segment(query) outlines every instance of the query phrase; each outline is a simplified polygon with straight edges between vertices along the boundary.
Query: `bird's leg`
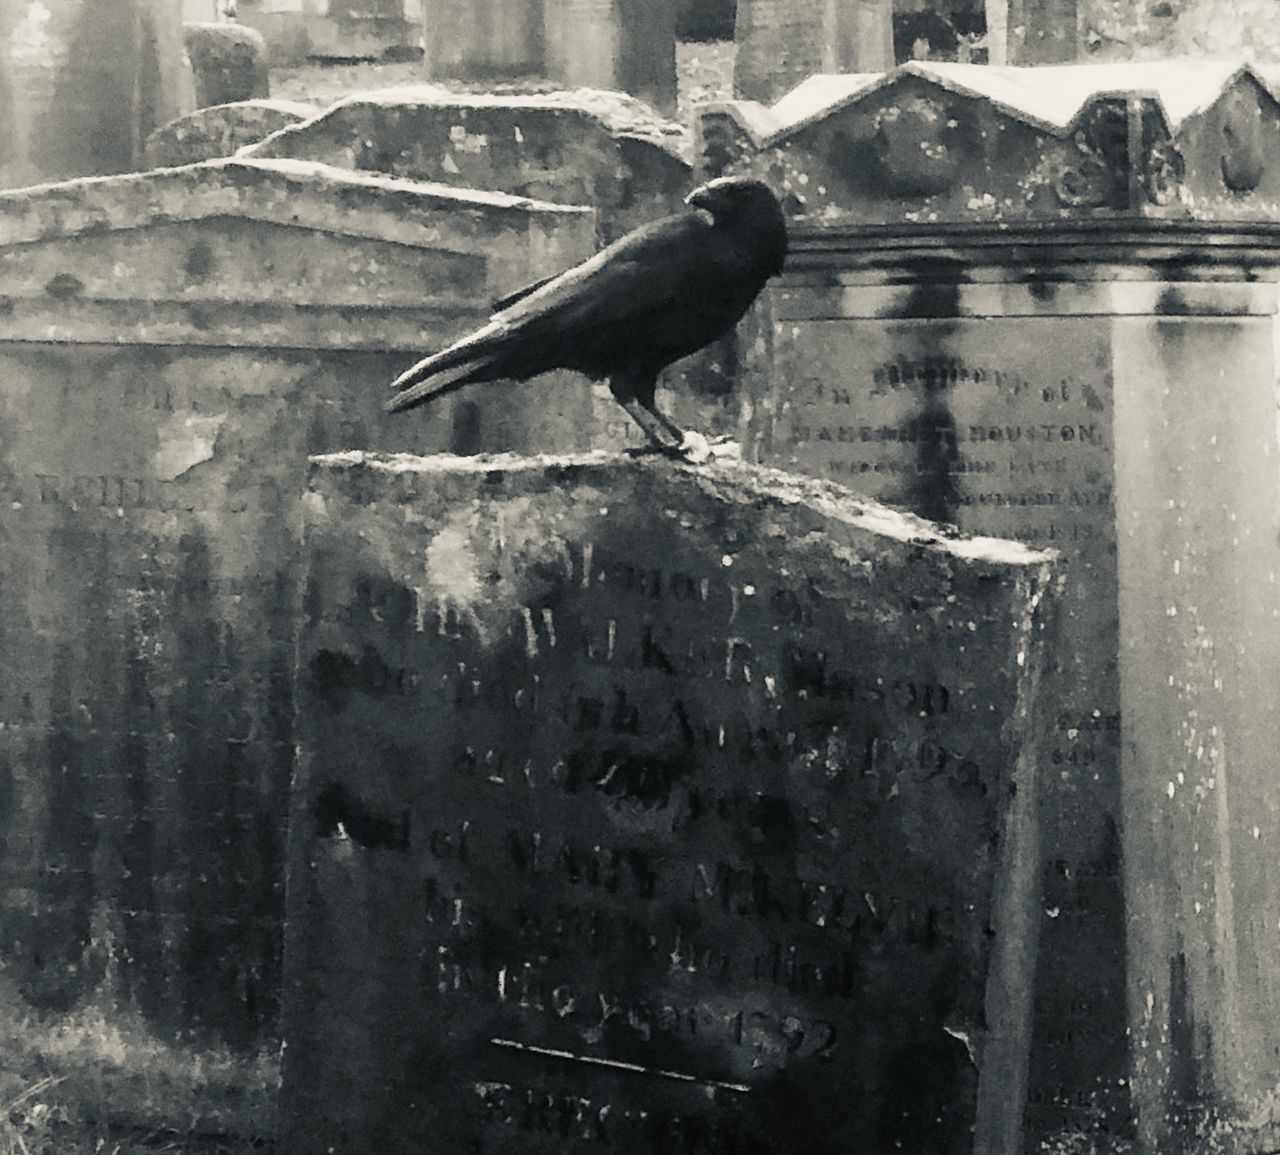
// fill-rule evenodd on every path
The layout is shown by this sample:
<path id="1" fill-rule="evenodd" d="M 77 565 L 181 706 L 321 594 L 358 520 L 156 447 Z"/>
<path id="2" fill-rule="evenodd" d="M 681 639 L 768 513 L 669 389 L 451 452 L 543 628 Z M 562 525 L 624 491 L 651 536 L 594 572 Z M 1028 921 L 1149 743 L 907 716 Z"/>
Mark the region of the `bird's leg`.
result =
<path id="1" fill-rule="evenodd" d="M 672 456 L 680 456 L 684 436 L 682 432 L 668 422 L 664 421 L 661 416 L 633 397 L 624 400 L 620 400 L 620 404 L 645 433 L 653 447 L 659 451 Z"/>
<path id="2" fill-rule="evenodd" d="M 619 375 L 610 380 L 610 387 L 614 397 L 644 431 L 653 447 L 668 456 L 694 464 L 701 464 L 709 458 L 710 452 L 706 439 L 696 432 L 683 430 L 657 408 L 655 400 L 657 373 L 628 375 Z"/>

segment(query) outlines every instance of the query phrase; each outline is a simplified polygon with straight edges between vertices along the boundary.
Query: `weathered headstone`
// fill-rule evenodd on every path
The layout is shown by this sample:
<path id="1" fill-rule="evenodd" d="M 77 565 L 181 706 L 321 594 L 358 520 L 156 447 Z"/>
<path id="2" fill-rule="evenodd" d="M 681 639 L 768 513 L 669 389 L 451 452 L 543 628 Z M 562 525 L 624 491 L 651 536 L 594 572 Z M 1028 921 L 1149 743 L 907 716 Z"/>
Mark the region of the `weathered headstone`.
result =
<path id="1" fill-rule="evenodd" d="M 266 41 L 272 65 L 297 65 L 309 59 L 377 59 L 416 54 L 423 30 L 416 0 L 241 0 L 237 4 L 237 21 L 260 32 Z"/>
<path id="2" fill-rule="evenodd" d="M 591 205 L 599 215 L 602 239 L 608 241 L 645 222 L 676 210 L 691 186 L 682 130 L 637 100 L 620 93 L 585 90 L 569 93 L 509 94 L 462 94 L 428 86 L 398 88 L 352 96 L 313 120 L 273 136 L 247 151 L 246 156 L 302 159 L 466 188 L 492 189 L 564 204 Z"/>
<path id="3" fill-rule="evenodd" d="M 503 196 L 379 179 L 297 162 L 223 162 L 0 194 L 0 617 L 0 963 L 32 1012 L 46 1012 L 51 1033 L 67 1008 L 94 1008 L 127 1046 L 146 1052 L 151 1039 L 178 1040 L 206 1059 L 225 1043 L 239 1056 L 273 1052 L 279 998 L 285 805 L 292 760 L 292 695 L 298 502 L 308 453 L 356 446 L 436 450 L 586 445 L 590 391 L 582 381 L 549 377 L 527 390 L 493 390 L 420 414 L 389 418 L 381 411 L 389 380 L 413 359 L 487 316 L 491 299 L 534 278 L 545 262 L 573 262 L 594 248 L 591 212 Z M 144 1088 L 128 1063 L 104 1068 L 113 1111 L 126 1113 Z M 244 1079 L 259 1078 L 270 1065 L 243 1064 Z"/>
<path id="4" fill-rule="evenodd" d="M 184 39 L 194 74 L 197 109 L 269 97 L 270 89 L 266 41 L 256 30 L 234 21 L 184 24 Z"/>
<path id="5" fill-rule="evenodd" d="M 45 0 L 29 3 L 6 0 L 0 7 L 0 188 L 77 175 L 126 171 L 140 162 L 143 142 L 152 130 L 193 107 L 190 74 L 183 51 L 180 7 L 167 0 Z"/>
<path id="6" fill-rule="evenodd" d="M 242 101 L 202 109 L 172 121 L 153 132 L 147 140 L 145 154 L 147 167 L 171 167 L 231 156 L 241 148 L 258 142 L 275 132 L 310 118 L 319 112 L 315 106 L 291 101 L 263 99 Z"/>
<path id="7" fill-rule="evenodd" d="M 1015 1152 L 1018 1148 L 1036 918 L 1038 673 L 1052 596 L 1049 556 L 1009 542 L 942 539 L 930 525 L 857 500 L 838 486 L 739 466 L 699 470 L 607 457 L 451 460 L 353 454 L 317 458 L 306 498 L 304 625 L 299 664 L 300 758 L 292 808 L 281 1142 L 291 1151 L 671 1152 Z"/>
<path id="8" fill-rule="evenodd" d="M 1058 712 L 1047 748 L 1045 903 L 1032 1066 L 1032 1119 L 1038 1129 L 1120 1127 L 1127 1112 L 1189 1124 L 1188 1087 L 1197 1087 L 1204 1107 L 1231 1113 L 1239 1103 L 1233 1087 L 1280 1077 L 1225 1005 L 1202 996 L 1194 1009 L 1167 999 L 1172 970 L 1203 992 L 1210 943 L 1247 968 L 1280 946 L 1277 922 L 1190 941 L 1207 923 L 1183 926 L 1184 946 L 1145 930 L 1152 878 L 1180 895 L 1202 884 L 1196 869 L 1157 854 L 1125 800 L 1164 790 L 1173 774 L 1156 772 L 1168 753 L 1148 721 L 1121 713 L 1121 700 L 1162 701 L 1169 667 L 1134 663 L 1124 693 L 1116 664 L 1137 624 L 1125 624 L 1125 596 L 1168 610 L 1178 599 L 1164 593 L 1166 559 L 1134 532 L 1116 498 L 1116 478 L 1147 459 L 1141 429 L 1150 422 L 1157 440 L 1185 420 L 1151 392 L 1153 373 L 1194 413 L 1193 395 L 1217 396 L 1203 349 L 1213 344 L 1241 409 L 1260 423 L 1261 439 L 1235 445 L 1268 493 L 1276 466 L 1263 447 L 1274 435 L 1271 342 L 1275 295 L 1274 216 L 1280 181 L 1275 104 L 1257 71 L 1222 63 L 1019 69 L 913 64 L 887 77 L 816 77 L 770 109 L 746 104 L 720 110 L 702 132 L 701 160 L 716 171 L 754 171 L 775 183 L 793 218 L 788 274 L 767 296 L 745 350 L 743 443 L 745 456 L 839 479 L 863 492 L 960 527 L 1060 549 L 1067 577 L 1062 644 L 1046 681 Z M 1280 656 L 1254 613 L 1262 590 L 1230 628 L 1249 664 L 1280 682 Z M 1250 717 L 1237 763 L 1244 798 L 1271 779 L 1260 722 Z M 1138 1056 L 1146 1082 L 1130 1070 L 1128 1032 L 1161 1053 L 1156 1068 L 1185 1072 L 1157 1096 L 1150 1058 Z M 1262 881 L 1238 850 L 1215 865 L 1244 894 Z M 1220 1077 L 1219 1064 L 1241 1047 L 1251 1056 L 1248 1076 Z M 1273 540 L 1260 507 L 1223 511 L 1251 521 L 1256 540 Z M 1213 535 L 1185 521 L 1188 547 L 1199 556 Z M 1152 333 L 1160 345 L 1160 372 L 1130 350 L 1151 347 Z M 1188 466 L 1170 457 L 1166 482 L 1173 494 Z M 1198 763 L 1177 768 L 1189 782 L 1199 777 Z M 1242 571 L 1266 577 L 1256 557 Z M 1247 833 L 1256 820 L 1232 813 Z"/>
<path id="9" fill-rule="evenodd" d="M 427 79 L 486 82 L 543 77 L 564 86 L 586 86 L 625 91 L 671 113 L 676 106 L 675 31 L 675 0 L 424 0 L 425 75 Z"/>
<path id="10" fill-rule="evenodd" d="M 424 0 L 424 23 L 425 77 L 429 80 L 495 80 L 542 74 L 545 58 L 543 16 L 543 0 Z"/>
<path id="11" fill-rule="evenodd" d="M 677 89 L 675 20 L 675 0 L 550 0 L 545 4 L 546 70 L 549 76 L 565 86 L 618 90 L 632 94 L 667 113 L 675 112 Z"/>
<path id="12" fill-rule="evenodd" d="M 770 102 L 815 73 L 869 73 L 890 69 L 894 64 L 892 6 L 887 0 L 854 0 L 836 5 L 824 0 L 738 0 L 735 31 L 736 51 L 734 70 L 734 90 L 737 97 Z"/>

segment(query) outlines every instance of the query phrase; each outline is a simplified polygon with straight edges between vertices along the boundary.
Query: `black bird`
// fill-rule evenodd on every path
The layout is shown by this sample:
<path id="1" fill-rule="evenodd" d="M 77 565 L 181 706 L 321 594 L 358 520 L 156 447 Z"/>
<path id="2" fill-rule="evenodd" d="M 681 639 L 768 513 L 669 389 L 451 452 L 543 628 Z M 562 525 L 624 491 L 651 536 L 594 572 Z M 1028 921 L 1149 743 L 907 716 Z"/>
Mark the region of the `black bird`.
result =
<path id="1" fill-rule="evenodd" d="M 737 323 L 770 277 L 782 271 L 787 245 L 785 220 L 778 201 L 766 185 L 750 178 L 724 177 L 705 183 L 686 197 L 689 211 L 643 225 L 579 265 L 501 299 L 487 324 L 447 348 L 416 363 L 392 384 L 397 393 L 386 407 L 393 412 L 411 408 L 473 383 L 503 380 L 523 381 L 552 369 L 571 369 L 608 382 L 612 393 L 660 451 L 700 462 L 708 455 L 706 440 L 696 433 L 687 434 L 655 407 L 655 389 L 660 370 L 724 335 Z"/>

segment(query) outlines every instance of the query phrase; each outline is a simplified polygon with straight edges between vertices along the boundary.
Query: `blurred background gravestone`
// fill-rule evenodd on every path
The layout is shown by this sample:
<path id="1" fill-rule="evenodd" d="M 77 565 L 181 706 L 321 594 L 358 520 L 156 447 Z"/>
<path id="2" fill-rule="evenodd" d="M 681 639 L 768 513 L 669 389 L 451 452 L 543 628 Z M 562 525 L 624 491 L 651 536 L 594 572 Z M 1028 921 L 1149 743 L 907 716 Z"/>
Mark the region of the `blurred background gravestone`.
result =
<path id="1" fill-rule="evenodd" d="M 1041 1133 L 1067 1128 L 1122 1134 L 1132 1110 L 1145 1151 L 1170 1151 L 1215 1113 L 1236 1122 L 1265 1117 L 1264 1096 L 1280 1081 L 1271 959 L 1280 948 L 1280 919 L 1264 920 L 1271 869 L 1257 849 L 1280 836 L 1273 791 L 1276 734 L 1272 708 L 1253 687 L 1280 683 L 1274 351 L 1276 198 L 1280 193 L 1280 125 L 1266 72 L 1223 63 L 1121 64 L 1016 70 L 922 61 L 883 76 L 815 76 L 770 108 L 744 102 L 704 114 L 698 156 L 707 172 L 753 171 L 773 183 L 792 215 L 792 256 L 742 341 L 743 445 L 747 457 L 830 477 L 945 523 L 1061 549 L 1068 582 L 1061 644 L 1047 682 L 1058 716 L 1046 749 L 1046 870 L 1031 1085 L 1031 1119 Z M 1219 604 L 1200 582 L 1217 569 L 1222 589 L 1249 590 Z"/>
<path id="2" fill-rule="evenodd" d="M 674 111 L 676 100 L 676 0 L 424 0 L 425 75 L 428 80 L 499 81 L 541 76 L 565 87 L 587 86 L 627 91 L 663 111 Z"/>
<path id="3" fill-rule="evenodd" d="M 190 71 L 184 56 L 180 7 L 167 0 L 0 0 L 0 189 L 55 178 L 126 171 L 140 163 L 145 140 L 151 131 L 193 107 Z"/>
<path id="4" fill-rule="evenodd" d="M 147 167 L 166 167 L 231 156 L 241 148 L 258 142 L 275 132 L 317 115 L 318 107 L 298 102 L 266 99 L 240 101 L 203 108 L 174 120 L 154 131 L 147 139 L 145 154 Z"/>
<path id="5" fill-rule="evenodd" d="M 292 811 L 281 1140 L 291 1152 L 571 1152 L 604 1146 L 633 1155 L 678 1151 L 887 1155 L 900 1150 L 996 1155 L 1019 1150 L 1037 903 L 1038 680 L 1052 601 L 1050 557 L 1010 542 L 941 539 L 930 525 L 860 500 L 840 487 L 743 467 L 688 469 L 650 458 L 428 459 L 355 453 L 317 459 L 306 498 L 304 626 L 299 665 L 299 765 Z"/>
<path id="6" fill-rule="evenodd" d="M 485 390 L 407 419 L 382 413 L 389 381 L 424 349 L 437 347 L 487 316 L 491 299 L 530 281 L 548 264 L 571 264 L 595 247 L 590 209 L 368 176 L 296 161 L 221 162 L 0 193 L 0 411 L 0 619 L 5 659 L 0 675 L 0 944 L 4 1005 L 55 1040 L 73 1010 L 112 1027 L 71 1059 L 63 1095 L 90 1079 L 116 1116 L 189 1127 L 187 1099 L 174 1088 L 175 1071 L 194 1084 L 218 1069 L 223 1086 L 193 1109 L 214 1130 L 269 1129 L 280 987 L 285 809 L 293 756 L 292 661 L 297 610 L 298 505 L 308 453 L 354 446 L 436 450 L 583 448 L 590 444 L 591 391 L 581 380 L 551 376 L 531 390 Z M 158 1054 L 169 1083 L 150 1078 Z"/>
<path id="7" fill-rule="evenodd" d="M 268 97 L 270 92 L 266 42 L 259 32 L 235 22 L 184 24 L 184 38 L 194 75 L 197 108 L 201 108 Z"/>

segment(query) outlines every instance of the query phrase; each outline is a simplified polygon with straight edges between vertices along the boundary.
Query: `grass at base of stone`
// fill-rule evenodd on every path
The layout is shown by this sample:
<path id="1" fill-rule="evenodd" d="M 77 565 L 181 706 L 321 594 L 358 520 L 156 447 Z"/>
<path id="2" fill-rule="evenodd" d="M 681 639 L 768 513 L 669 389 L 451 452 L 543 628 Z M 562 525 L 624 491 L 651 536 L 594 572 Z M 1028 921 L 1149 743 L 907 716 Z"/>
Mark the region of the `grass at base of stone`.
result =
<path id="1" fill-rule="evenodd" d="M 279 1079 L 276 1058 L 267 1052 L 245 1058 L 224 1049 L 156 1039 L 138 1013 L 85 1006 L 62 1015 L 38 1015 L 0 976 L 0 1155 L 247 1155 L 272 1151 L 275 1102 Z"/>

